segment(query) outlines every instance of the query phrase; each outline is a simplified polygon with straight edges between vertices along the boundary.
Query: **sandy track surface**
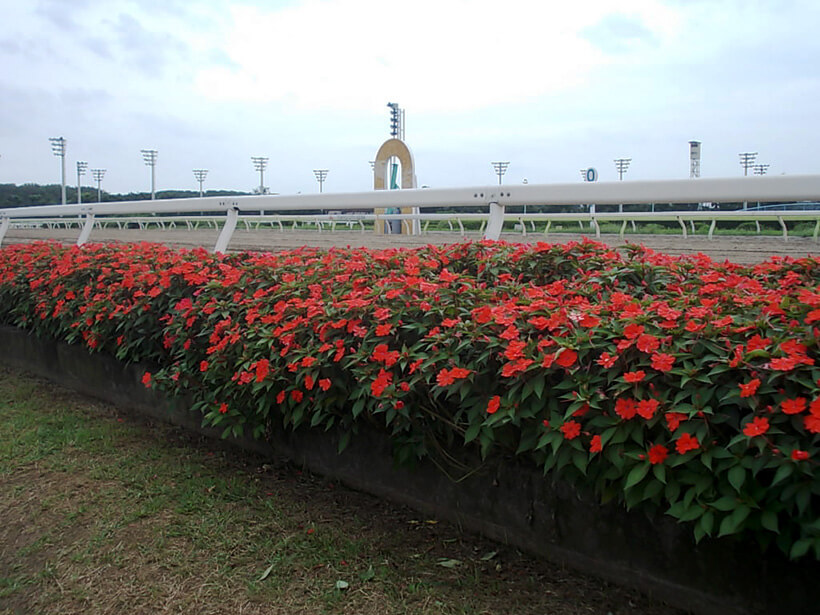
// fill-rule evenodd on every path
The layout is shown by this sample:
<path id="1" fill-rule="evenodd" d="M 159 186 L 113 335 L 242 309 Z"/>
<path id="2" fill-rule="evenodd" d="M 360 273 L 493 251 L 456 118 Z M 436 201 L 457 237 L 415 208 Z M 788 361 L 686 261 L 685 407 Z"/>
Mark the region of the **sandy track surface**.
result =
<path id="1" fill-rule="evenodd" d="M 788 256 L 798 258 L 820 254 L 820 243 L 810 238 L 791 237 L 787 240 L 773 236 L 716 236 L 711 240 L 704 236 L 656 235 L 631 234 L 622 239 L 617 235 L 602 235 L 599 240 L 616 248 L 627 243 L 640 243 L 656 251 L 674 255 L 702 253 L 718 261 L 728 260 L 739 263 L 756 263 L 774 256 Z M 406 247 L 480 240 L 480 235 L 476 233 L 465 234 L 436 232 L 416 236 L 398 235 L 377 236 L 371 232 L 349 231 L 320 232 L 316 231 L 236 230 L 229 246 L 230 250 L 276 251 L 291 249 L 306 245 L 325 248 L 350 246 L 375 248 Z M 218 230 L 129 230 L 95 229 L 91 236 L 91 242 L 127 242 L 150 241 L 177 247 L 204 247 L 212 250 L 218 235 Z M 69 244 L 75 243 L 79 229 L 30 230 L 26 229 L 10 229 L 3 241 L 4 245 L 49 239 Z M 502 239 L 512 242 L 529 243 L 544 241 L 552 243 L 563 243 L 580 240 L 584 235 L 566 233 L 536 234 L 504 233 Z"/>

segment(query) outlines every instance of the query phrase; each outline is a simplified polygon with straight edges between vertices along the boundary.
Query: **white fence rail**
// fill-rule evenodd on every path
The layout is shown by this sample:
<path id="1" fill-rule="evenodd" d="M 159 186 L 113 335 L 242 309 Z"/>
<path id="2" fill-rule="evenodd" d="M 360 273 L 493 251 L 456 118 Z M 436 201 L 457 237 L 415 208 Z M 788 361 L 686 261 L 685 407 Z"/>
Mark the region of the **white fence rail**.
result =
<path id="1" fill-rule="evenodd" d="M 718 221 L 778 221 L 787 238 L 786 220 L 815 220 L 815 239 L 820 231 L 820 211 L 735 211 L 512 214 L 505 213 L 505 207 L 544 205 L 606 205 L 635 204 L 820 201 L 820 175 L 797 176 L 772 176 L 714 179 L 491 186 L 461 188 L 378 191 L 333 194 L 219 197 L 38 206 L 0 209 L 0 245 L 12 222 L 28 225 L 81 224 L 77 245 L 87 242 L 94 228 L 112 224 L 122 225 L 129 220 L 137 224 L 184 224 L 189 228 L 198 223 L 222 224 L 214 251 L 226 251 L 238 221 L 247 226 L 263 220 L 275 221 L 283 230 L 285 222 L 312 221 L 321 231 L 323 224 L 358 223 L 363 230 L 367 220 L 456 220 L 463 232 L 462 220 L 481 220 L 485 239 L 498 239 L 506 219 L 519 221 L 522 232 L 527 232 L 527 223 L 546 222 L 546 233 L 554 222 L 587 222 L 599 235 L 601 222 L 621 222 L 622 235 L 629 221 L 677 222 L 686 236 L 688 223 L 711 221 L 710 238 Z M 352 212 L 377 211 L 386 208 L 417 208 L 415 214 L 348 214 L 298 215 L 290 212 L 309 210 Z M 486 206 L 486 213 L 435 214 L 423 210 L 436 207 L 457 208 Z M 209 214 L 219 216 L 164 217 L 168 214 Z M 274 212 L 273 216 L 262 216 L 263 212 Z"/>

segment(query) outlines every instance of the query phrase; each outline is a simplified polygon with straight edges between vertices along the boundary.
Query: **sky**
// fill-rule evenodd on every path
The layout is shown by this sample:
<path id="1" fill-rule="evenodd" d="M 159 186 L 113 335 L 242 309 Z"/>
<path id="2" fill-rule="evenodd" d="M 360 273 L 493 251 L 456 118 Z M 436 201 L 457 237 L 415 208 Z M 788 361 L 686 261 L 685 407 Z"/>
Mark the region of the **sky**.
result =
<path id="1" fill-rule="evenodd" d="M 253 190 L 260 182 L 250 157 L 269 157 L 264 183 L 275 194 L 319 192 L 313 169 L 328 169 L 324 192 L 353 192 L 373 189 L 370 162 L 389 135 L 389 101 L 405 110 L 405 140 L 413 154 L 418 185 L 442 188 L 498 183 L 492 161 L 509 161 L 504 184 L 582 182 L 580 169 L 596 168 L 600 181 L 618 180 L 614 158 L 632 158 L 624 180 L 679 179 L 689 177 L 689 140 L 702 141 L 701 177 L 742 176 L 738 153 L 755 152 L 770 174 L 820 173 L 820 35 L 820 3 L 815 0 L 586 0 L 579 2 L 544 0 L 414 0 L 407 2 L 359 0 L 0 0 L 0 183 L 60 183 L 60 160 L 52 154 L 49 137 L 66 138 L 67 184 L 76 185 L 76 161 L 107 170 L 101 187 L 110 192 L 149 191 L 151 175 L 139 151 L 157 149 L 156 189 L 198 189 L 192 169 L 208 169 L 205 189 Z"/>

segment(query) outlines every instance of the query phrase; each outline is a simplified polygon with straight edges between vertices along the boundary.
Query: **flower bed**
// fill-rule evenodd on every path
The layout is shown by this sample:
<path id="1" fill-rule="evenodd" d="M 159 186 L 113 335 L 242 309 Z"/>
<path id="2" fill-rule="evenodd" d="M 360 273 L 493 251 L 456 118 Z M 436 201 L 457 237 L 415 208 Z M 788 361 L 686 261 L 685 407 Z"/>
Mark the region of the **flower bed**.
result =
<path id="1" fill-rule="evenodd" d="M 752 267 L 715 263 L 704 257 L 672 258 L 633 246 L 622 255 L 596 242 L 565 245 L 480 243 L 386 251 L 302 249 L 286 253 L 213 255 L 200 250 L 178 251 L 151 244 L 65 248 L 49 243 L 0 249 L 0 322 L 117 355 L 120 360 L 149 362 L 160 368 L 144 377 L 145 385 L 190 397 L 207 422 L 230 434 L 251 433 L 262 439 L 275 423 L 290 429 L 340 430 L 342 448 L 364 424 L 390 435 L 396 460 L 407 465 L 427 456 L 451 474 L 467 475 L 481 459 L 509 456 L 595 490 L 603 500 L 617 499 L 629 507 L 659 510 L 691 525 L 695 538 L 732 535 L 777 547 L 793 558 L 820 557 L 819 483 L 815 473 L 820 441 L 820 367 L 815 366 L 820 315 L 820 260 L 775 259 Z"/>

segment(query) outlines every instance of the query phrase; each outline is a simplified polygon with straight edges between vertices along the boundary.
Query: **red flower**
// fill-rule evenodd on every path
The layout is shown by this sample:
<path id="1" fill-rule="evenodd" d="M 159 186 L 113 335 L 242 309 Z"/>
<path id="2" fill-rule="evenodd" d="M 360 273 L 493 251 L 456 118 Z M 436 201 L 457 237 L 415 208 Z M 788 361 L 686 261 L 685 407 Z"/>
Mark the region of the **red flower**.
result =
<path id="1" fill-rule="evenodd" d="M 486 410 L 488 414 L 493 414 L 499 409 L 500 405 L 500 396 L 496 395 L 491 398 L 488 403 Z"/>
<path id="2" fill-rule="evenodd" d="M 658 400 L 652 399 L 642 400 L 638 402 L 637 409 L 637 414 L 644 418 L 648 420 L 652 418 L 658 410 L 659 404 Z"/>
<path id="3" fill-rule="evenodd" d="M 691 450 L 695 450 L 701 446 L 697 438 L 688 433 L 684 433 L 678 439 L 676 443 L 676 449 L 678 453 L 682 455 Z"/>
<path id="4" fill-rule="evenodd" d="M 466 378 L 473 371 L 468 369 L 455 367 L 450 370 L 443 368 L 437 375 L 436 381 L 439 386 L 443 387 L 454 383 L 458 379 Z"/>
<path id="5" fill-rule="evenodd" d="M 328 391 L 331 386 L 331 380 L 327 378 L 323 378 L 318 381 L 318 385 L 321 390 L 324 391 Z"/>
<path id="6" fill-rule="evenodd" d="M 638 405 L 635 400 L 623 398 L 619 398 L 615 404 L 615 413 L 624 420 L 628 420 L 634 417 L 637 413 Z"/>
<path id="7" fill-rule="evenodd" d="M 579 320 L 579 324 L 583 327 L 588 328 L 592 328 L 596 327 L 600 324 L 601 320 L 597 316 L 590 314 L 586 314 Z"/>
<path id="8" fill-rule="evenodd" d="M 142 378 L 142 384 L 147 388 L 151 388 L 152 384 L 152 376 L 150 372 L 145 372 Z"/>
<path id="9" fill-rule="evenodd" d="M 392 324 L 388 323 L 384 323 L 376 326 L 375 331 L 376 336 L 386 336 L 391 332 L 392 328 Z"/>
<path id="10" fill-rule="evenodd" d="M 529 359 L 520 359 L 515 361 L 511 361 L 505 364 L 502 369 L 502 376 L 507 377 L 512 377 L 526 370 L 534 361 Z"/>
<path id="11" fill-rule="evenodd" d="M 797 461 L 801 461 L 810 459 L 810 454 L 806 451 L 796 449 L 791 452 L 791 459 Z"/>
<path id="12" fill-rule="evenodd" d="M 675 359 L 673 355 L 662 353 L 654 353 L 651 358 L 651 367 L 661 372 L 667 372 L 672 369 Z"/>
<path id="13" fill-rule="evenodd" d="M 640 382 L 645 378 L 646 374 L 643 370 L 640 370 L 632 372 L 626 372 L 622 375 L 626 383 L 636 383 Z"/>
<path id="14" fill-rule="evenodd" d="M 640 351 L 649 354 L 654 353 L 660 346 L 660 341 L 657 337 L 647 334 L 643 334 L 637 337 L 636 346 Z"/>
<path id="15" fill-rule="evenodd" d="M 602 367 L 609 368 L 613 366 L 617 360 L 617 355 L 612 356 L 607 352 L 603 352 L 600 357 L 595 362 Z"/>
<path id="16" fill-rule="evenodd" d="M 208 361 L 204 360 L 200 362 L 200 364 L 199 368 L 200 372 L 204 372 L 207 371 L 209 365 Z"/>
<path id="17" fill-rule="evenodd" d="M 269 359 L 260 359 L 256 364 L 255 368 L 256 382 L 260 382 L 266 378 L 269 373 Z"/>
<path id="18" fill-rule="evenodd" d="M 820 415 L 815 414 L 811 414 L 804 417 L 804 425 L 807 431 L 814 434 L 820 433 Z"/>
<path id="19" fill-rule="evenodd" d="M 602 451 L 602 444 L 600 435 L 596 435 L 592 437 L 590 444 L 590 449 L 589 449 L 591 453 L 597 453 Z"/>
<path id="20" fill-rule="evenodd" d="M 759 436 L 765 434 L 769 428 L 769 422 L 767 418 L 763 417 L 755 417 L 753 420 L 746 424 L 743 430 L 744 435 L 751 437 Z"/>
<path id="21" fill-rule="evenodd" d="M 686 414 L 675 412 L 665 413 L 665 419 L 666 419 L 668 428 L 670 432 L 674 432 L 679 426 L 682 422 L 688 419 L 688 417 Z"/>
<path id="22" fill-rule="evenodd" d="M 371 384 L 371 392 L 374 397 L 380 397 L 392 381 L 393 376 L 391 372 L 387 372 L 383 369 L 380 369 L 378 376 Z"/>
<path id="23" fill-rule="evenodd" d="M 292 390 L 290 394 L 291 399 L 293 399 L 296 403 L 301 402 L 304 396 L 304 395 L 302 391 L 297 389 L 298 390 Z"/>
<path id="24" fill-rule="evenodd" d="M 579 436 L 581 432 L 581 425 L 576 421 L 571 420 L 564 423 L 559 429 L 563 434 L 565 439 L 571 440 Z"/>
<path id="25" fill-rule="evenodd" d="M 654 465 L 661 464 L 665 461 L 668 456 L 668 450 L 665 446 L 657 444 L 651 447 L 648 452 L 649 462 Z"/>
<path id="26" fill-rule="evenodd" d="M 760 379 L 755 378 L 747 383 L 741 383 L 738 385 L 740 389 L 740 397 L 750 397 L 755 394 L 759 387 L 761 383 Z"/>
<path id="27" fill-rule="evenodd" d="M 770 364 L 772 369 L 775 369 L 781 371 L 789 371 L 793 369 L 798 365 L 798 361 L 795 357 L 787 356 L 788 357 L 775 358 L 771 360 Z"/>
<path id="28" fill-rule="evenodd" d="M 223 414 L 227 413 L 228 409 L 227 403 L 223 402 L 219 405 L 218 411 Z"/>
<path id="29" fill-rule="evenodd" d="M 628 339 L 634 339 L 641 335 L 645 331 L 644 326 L 632 323 L 628 325 L 624 328 L 624 336 Z"/>
<path id="30" fill-rule="evenodd" d="M 566 348 L 560 351 L 555 361 L 558 365 L 562 367 L 567 368 L 571 367 L 576 361 L 578 356 L 577 352 L 571 349 Z"/>
<path id="31" fill-rule="evenodd" d="M 782 413 L 789 415 L 799 414 L 805 410 L 807 406 L 807 400 L 802 397 L 796 397 L 798 398 L 784 400 L 781 404 Z"/>

